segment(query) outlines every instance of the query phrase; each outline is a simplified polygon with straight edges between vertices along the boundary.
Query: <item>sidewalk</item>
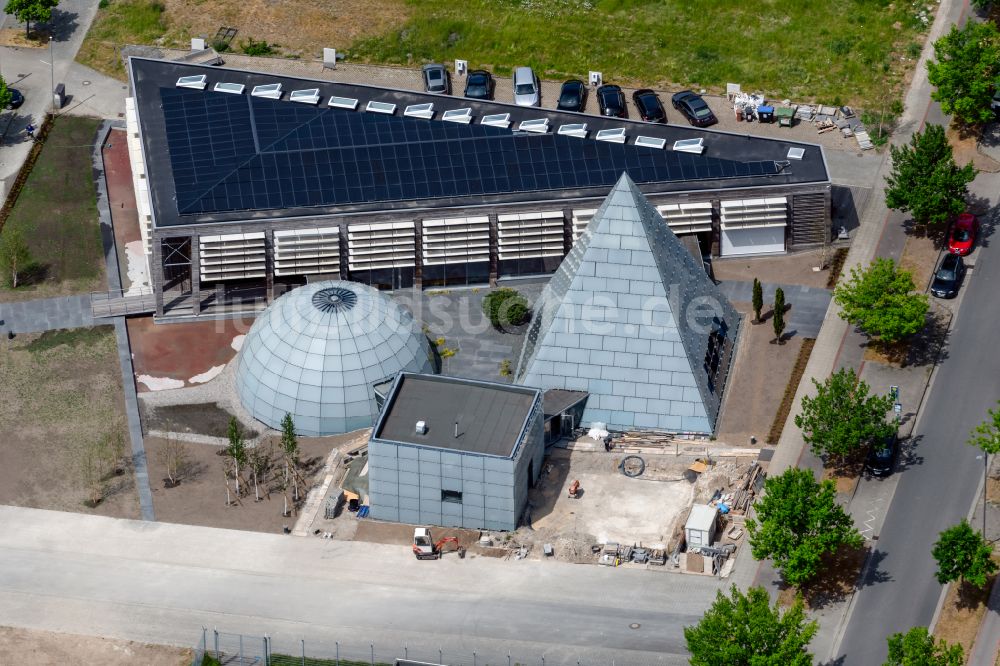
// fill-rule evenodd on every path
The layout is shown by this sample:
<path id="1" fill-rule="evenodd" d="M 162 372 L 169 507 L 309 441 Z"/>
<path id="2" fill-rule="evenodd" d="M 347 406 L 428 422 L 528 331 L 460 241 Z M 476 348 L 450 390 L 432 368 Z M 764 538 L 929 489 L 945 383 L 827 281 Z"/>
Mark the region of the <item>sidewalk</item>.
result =
<path id="1" fill-rule="evenodd" d="M 89 294 L 5 303 L 0 303 L 0 328 L 4 333 L 11 331 L 16 334 L 41 332 L 60 329 L 68 329 L 92 326 L 95 324 L 91 312 L 91 298 Z"/>

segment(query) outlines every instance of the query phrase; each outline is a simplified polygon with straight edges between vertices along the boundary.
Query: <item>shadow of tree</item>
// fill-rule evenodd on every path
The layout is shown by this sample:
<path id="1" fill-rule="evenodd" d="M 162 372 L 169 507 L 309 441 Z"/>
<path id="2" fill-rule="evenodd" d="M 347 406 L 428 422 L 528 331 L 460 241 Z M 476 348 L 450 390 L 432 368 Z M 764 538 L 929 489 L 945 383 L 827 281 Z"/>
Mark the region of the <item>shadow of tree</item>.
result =
<path id="1" fill-rule="evenodd" d="M 913 466 L 923 465 L 924 460 L 923 456 L 918 453 L 918 446 L 924 437 L 922 434 L 903 439 L 899 443 L 900 449 L 896 469 L 897 472 L 902 472 Z"/>

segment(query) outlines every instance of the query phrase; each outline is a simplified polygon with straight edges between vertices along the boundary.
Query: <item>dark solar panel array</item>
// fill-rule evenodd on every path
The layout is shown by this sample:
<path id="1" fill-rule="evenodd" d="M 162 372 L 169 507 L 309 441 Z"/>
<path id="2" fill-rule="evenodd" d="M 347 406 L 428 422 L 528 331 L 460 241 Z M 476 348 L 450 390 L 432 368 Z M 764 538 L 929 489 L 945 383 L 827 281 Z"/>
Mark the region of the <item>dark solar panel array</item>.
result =
<path id="1" fill-rule="evenodd" d="M 471 125 L 295 104 L 291 102 L 184 89 L 160 89 L 179 214 L 286 208 L 613 186 L 624 170 L 638 183 L 749 177 L 778 173 L 773 161 L 739 162 L 704 156 L 551 134 L 530 134 L 491 126 Z"/>

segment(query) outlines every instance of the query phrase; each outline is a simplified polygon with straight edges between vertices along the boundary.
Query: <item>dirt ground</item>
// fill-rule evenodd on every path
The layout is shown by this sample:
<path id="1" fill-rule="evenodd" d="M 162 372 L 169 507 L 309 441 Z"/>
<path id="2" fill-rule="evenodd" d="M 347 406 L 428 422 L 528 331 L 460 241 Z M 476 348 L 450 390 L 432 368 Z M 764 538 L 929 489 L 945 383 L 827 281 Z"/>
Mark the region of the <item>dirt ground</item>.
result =
<path id="1" fill-rule="evenodd" d="M 219 374 L 230 360 L 235 357 L 245 335 L 252 324 L 251 320 L 232 319 L 162 324 L 154 324 L 152 317 L 128 318 L 127 323 L 139 392 L 189 386 L 205 382 Z"/>
<path id="2" fill-rule="evenodd" d="M 727 444 L 741 446 L 749 445 L 750 437 L 754 435 L 761 444 L 765 441 L 781 403 L 804 338 L 794 336 L 781 345 L 770 344 L 774 337 L 773 330 L 769 320 L 755 326 L 752 322 L 753 317 L 751 304 L 738 302 L 733 304 L 738 311 L 747 315 L 741 336 L 740 347 L 726 390 L 726 396 L 717 431 L 717 439 Z"/>
<path id="3" fill-rule="evenodd" d="M 189 36 L 205 36 L 210 42 L 221 26 L 234 27 L 239 31 L 232 44 L 234 50 L 240 51 L 240 42 L 249 38 L 266 41 L 276 46 L 281 54 L 308 57 L 322 56 L 322 47 L 344 48 L 362 37 L 383 34 L 402 24 L 409 18 L 411 8 L 399 0 L 369 0 L 364 3 L 350 0 L 232 0 L 217 0 L 211 3 L 187 0 L 165 0 L 166 16 L 172 31 Z"/>
<path id="4" fill-rule="evenodd" d="M 193 658 L 192 649 L 140 643 L 130 641 L 0 626 L 0 662 L 7 664 L 16 664 L 20 666 L 61 666 L 65 664 L 101 664 L 105 666 L 188 666 Z"/>
<path id="5" fill-rule="evenodd" d="M 223 447 L 206 444 L 181 442 L 187 460 L 179 473 L 180 483 L 177 487 L 167 488 L 165 467 L 161 458 L 166 441 L 155 437 L 146 437 L 145 444 L 149 465 L 149 475 L 155 513 L 159 521 L 223 528 L 271 532 L 280 532 L 284 526 L 293 527 L 298 515 L 283 516 L 284 499 L 277 485 L 284 469 L 277 454 L 277 442 L 259 444 L 271 450 L 269 470 L 258 481 L 262 501 L 255 501 L 252 480 L 244 489 L 250 492 L 241 496 L 239 504 L 227 506 L 223 466 L 229 460 L 218 454 Z M 302 475 L 308 489 L 322 481 L 322 470 L 331 451 L 341 437 L 315 438 L 299 438 Z M 230 479 L 231 496 L 235 500 L 235 483 Z M 288 489 L 288 503 L 292 505 L 292 489 Z M 301 504 L 307 493 L 300 490 Z"/>
<path id="6" fill-rule="evenodd" d="M 812 267 L 820 265 L 822 260 L 821 249 L 779 256 L 754 258 L 713 258 L 712 267 L 716 280 L 752 282 L 755 277 L 763 283 L 790 284 L 826 289 L 829 270 L 814 272 Z"/>
<path id="7" fill-rule="evenodd" d="M 940 249 L 933 238 L 910 234 L 906 241 L 903 253 L 899 261 L 900 268 L 911 272 L 917 291 L 923 291 L 928 287 L 940 254 Z"/>
<path id="8" fill-rule="evenodd" d="M 154 430 L 173 433 L 186 433 L 223 438 L 227 436 L 230 420 L 233 415 L 216 403 L 202 403 L 149 407 L 145 402 L 140 401 L 141 418 L 145 435 Z M 247 441 L 256 438 L 259 434 L 255 428 L 241 423 L 243 436 Z"/>
<path id="9" fill-rule="evenodd" d="M 977 147 L 978 135 L 964 133 L 951 126 L 946 130 L 946 136 L 953 149 L 953 155 L 956 163 L 961 166 L 971 162 L 978 171 L 993 173 L 1000 171 L 1000 164 L 991 158 L 979 152 Z"/>
<path id="10" fill-rule="evenodd" d="M 125 431 L 124 402 L 115 336 L 111 326 L 71 331 L 17 336 L 14 340 L 0 339 L 0 432 L 5 433 L 0 439 L 0 503 L 13 505 L 132 518 L 139 518 L 138 502 L 130 472 L 106 477 L 106 498 L 93 509 L 83 505 L 89 496 L 81 470 L 83 444 L 117 432 L 128 440 Z"/>
<path id="11" fill-rule="evenodd" d="M 962 645 L 965 655 L 969 655 L 974 643 L 983 617 L 987 609 L 987 602 L 996 576 L 990 576 L 984 589 L 958 583 L 950 583 L 933 636 L 953 644 Z"/>

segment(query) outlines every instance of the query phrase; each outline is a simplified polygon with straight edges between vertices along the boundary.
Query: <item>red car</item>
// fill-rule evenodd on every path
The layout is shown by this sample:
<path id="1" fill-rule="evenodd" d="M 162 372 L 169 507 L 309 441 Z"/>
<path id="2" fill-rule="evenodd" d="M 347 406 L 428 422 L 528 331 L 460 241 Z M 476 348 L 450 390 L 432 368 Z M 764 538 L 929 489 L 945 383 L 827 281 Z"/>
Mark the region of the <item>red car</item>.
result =
<path id="1" fill-rule="evenodd" d="M 950 235 L 948 247 L 950 253 L 962 256 L 970 254 L 974 246 L 978 230 L 978 221 L 975 216 L 969 213 L 961 213 L 953 224 Z"/>

